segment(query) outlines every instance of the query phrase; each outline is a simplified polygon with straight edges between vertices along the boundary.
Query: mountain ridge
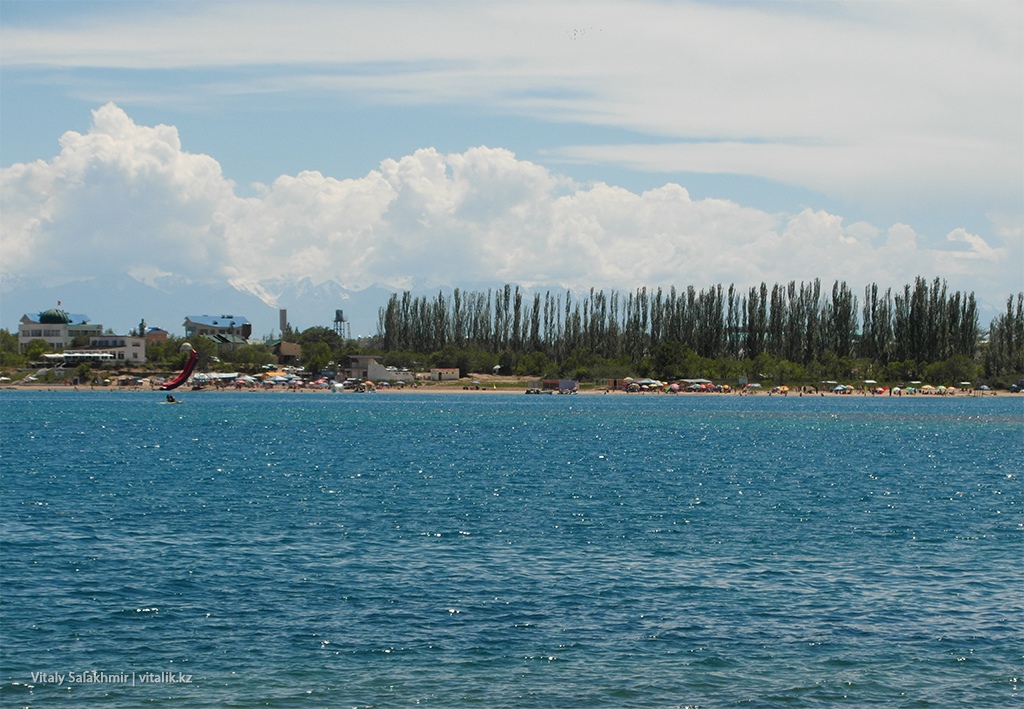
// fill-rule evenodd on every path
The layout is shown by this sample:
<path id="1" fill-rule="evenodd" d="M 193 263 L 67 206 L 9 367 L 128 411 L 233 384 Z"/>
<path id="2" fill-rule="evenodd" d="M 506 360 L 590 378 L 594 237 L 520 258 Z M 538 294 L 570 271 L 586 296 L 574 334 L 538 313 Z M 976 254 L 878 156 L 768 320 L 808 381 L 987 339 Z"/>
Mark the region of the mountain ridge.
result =
<path id="1" fill-rule="evenodd" d="M 15 333 L 23 314 L 35 315 L 60 303 L 62 308 L 89 315 L 91 321 L 122 334 L 136 328 L 143 319 L 149 327 L 160 327 L 175 336 L 184 336 L 183 322 L 187 315 L 232 315 L 246 317 L 252 325 L 254 339 L 280 336 L 280 309 L 286 310 L 289 326 L 300 331 L 316 326 L 333 328 L 336 310 L 342 310 L 353 338 L 376 336 L 379 311 L 393 294 L 409 291 L 414 297 L 443 295 L 450 296 L 456 287 L 423 282 L 400 288 L 377 283 L 359 290 L 349 289 L 334 281 L 314 282 L 308 277 L 293 281 L 278 279 L 249 282 L 194 282 L 182 277 L 171 275 L 141 280 L 126 273 L 117 276 L 74 281 L 55 286 L 43 286 L 7 276 L 0 284 L 0 326 Z M 457 287 L 464 292 L 502 289 L 505 283 L 475 281 Z M 564 286 L 519 286 L 524 293 L 547 290 L 565 290 Z"/>
<path id="2" fill-rule="evenodd" d="M 253 337 L 260 338 L 280 335 L 280 308 L 287 310 L 288 321 L 294 329 L 302 330 L 314 326 L 334 327 L 335 310 L 343 310 L 350 325 L 353 338 L 376 334 L 377 312 L 395 289 L 375 285 L 360 291 L 351 291 L 332 281 L 315 284 L 308 278 L 293 282 L 260 282 L 257 287 L 241 289 L 229 283 L 208 282 L 198 283 L 169 278 L 145 283 L 127 274 L 108 278 L 74 281 L 55 286 L 44 286 L 6 278 L 0 293 L 0 326 L 14 333 L 23 315 L 37 313 L 60 304 L 64 308 L 87 314 L 93 322 L 122 334 L 137 327 L 141 320 L 177 336 L 184 335 L 183 324 L 186 316 L 196 314 L 232 314 L 246 317 L 253 326 Z M 267 303 L 266 294 L 272 294 L 275 299 Z"/>

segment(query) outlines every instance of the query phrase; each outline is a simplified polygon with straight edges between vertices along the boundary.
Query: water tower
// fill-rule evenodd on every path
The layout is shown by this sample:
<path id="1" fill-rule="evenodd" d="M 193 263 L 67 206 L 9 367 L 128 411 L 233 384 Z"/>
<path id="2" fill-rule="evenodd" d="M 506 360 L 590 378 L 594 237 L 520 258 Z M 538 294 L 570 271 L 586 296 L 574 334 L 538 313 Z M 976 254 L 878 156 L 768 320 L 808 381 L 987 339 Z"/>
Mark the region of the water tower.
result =
<path id="1" fill-rule="evenodd" d="M 343 310 L 337 308 L 334 323 L 334 332 L 344 339 L 351 339 L 350 325 L 344 316 Z"/>

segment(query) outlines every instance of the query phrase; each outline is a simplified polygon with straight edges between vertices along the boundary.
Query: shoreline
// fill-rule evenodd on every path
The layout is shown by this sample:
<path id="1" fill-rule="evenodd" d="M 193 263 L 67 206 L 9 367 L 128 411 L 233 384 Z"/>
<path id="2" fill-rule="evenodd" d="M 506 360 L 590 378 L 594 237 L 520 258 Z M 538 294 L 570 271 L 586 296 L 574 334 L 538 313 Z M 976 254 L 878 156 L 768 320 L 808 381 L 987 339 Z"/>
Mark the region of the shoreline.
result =
<path id="1" fill-rule="evenodd" d="M 73 386 L 48 383 L 22 383 L 13 382 L 0 385 L 0 391 L 67 392 L 108 392 L 165 394 L 173 393 L 177 396 L 193 394 L 245 393 L 259 395 L 287 394 L 344 395 L 442 394 L 447 395 L 524 395 L 529 387 L 505 384 L 499 387 L 435 384 L 377 389 L 371 392 L 357 392 L 353 391 L 335 392 L 330 389 L 294 388 L 248 388 L 207 386 L 200 389 L 181 387 L 170 392 L 148 385 L 118 386 Z M 1005 391 L 957 390 L 953 393 L 920 393 L 876 394 L 868 391 L 856 390 L 851 393 L 839 393 L 830 391 L 774 393 L 767 390 L 719 392 L 664 392 L 658 391 L 630 392 L 600 388 L 586 388 L 571 394 L 542 394 L 538 396 L 587 396 L 608 395 L 638 397 L 721 397 L 798 398 L 807 397 L 830 398 L 891 398 L 895 399 L 938 398 L 956 399 L 1001 396 L 1013 396 L 1015 392 Z"/>

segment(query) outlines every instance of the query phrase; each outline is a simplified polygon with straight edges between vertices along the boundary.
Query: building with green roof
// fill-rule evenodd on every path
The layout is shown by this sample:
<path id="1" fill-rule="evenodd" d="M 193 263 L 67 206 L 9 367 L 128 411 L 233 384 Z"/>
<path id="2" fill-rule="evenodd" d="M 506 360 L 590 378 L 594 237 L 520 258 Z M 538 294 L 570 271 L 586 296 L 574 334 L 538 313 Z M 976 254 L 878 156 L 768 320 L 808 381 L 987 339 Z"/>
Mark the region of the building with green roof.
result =
<path id="1" fill-rule="evenodd" d="M 34 340 L 43 340 L 48 344 L 51 350 L 56 351 L 71 347 L 73 341 L 80 337 L 87 338 L 102 335 L 102 325 L 90 323 L 87 315 L 70 313 L 58 308 L 53 308 L 34 315 L 26 314 L 21 318 L 18 330 L 18 343 L 20 351 L 24 351 L 28 343 Z"/>

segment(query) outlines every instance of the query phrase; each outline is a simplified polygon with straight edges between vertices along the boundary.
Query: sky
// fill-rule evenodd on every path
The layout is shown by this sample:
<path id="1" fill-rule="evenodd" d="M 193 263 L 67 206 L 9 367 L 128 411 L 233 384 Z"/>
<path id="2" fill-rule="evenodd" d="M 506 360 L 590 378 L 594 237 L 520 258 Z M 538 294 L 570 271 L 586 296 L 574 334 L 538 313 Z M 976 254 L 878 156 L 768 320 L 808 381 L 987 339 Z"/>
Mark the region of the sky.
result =
<path id="1" fill-rule="evenodd" d="M 986 316 L 1024 287 L 1024 6 L 1021 2 L 410 2 L 0 1 L 0 287 L 37 282 L 48 286 L 125 274 L 158 288 L 172 282 L 226 281 L 275 305 L 279 284 L 304 278 L 357 290 L 379 283 L 396 289 L 494 283 L 630 290 L 642 286 L 782 283 L 814 279 L 898 288 L 919 276 L 944 278 L 954 290 L 974 291 Z"/>

